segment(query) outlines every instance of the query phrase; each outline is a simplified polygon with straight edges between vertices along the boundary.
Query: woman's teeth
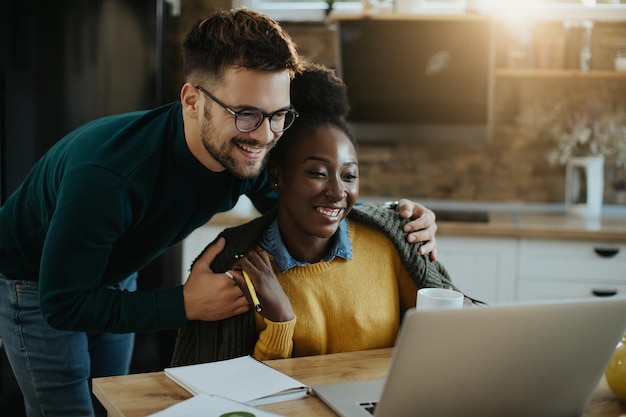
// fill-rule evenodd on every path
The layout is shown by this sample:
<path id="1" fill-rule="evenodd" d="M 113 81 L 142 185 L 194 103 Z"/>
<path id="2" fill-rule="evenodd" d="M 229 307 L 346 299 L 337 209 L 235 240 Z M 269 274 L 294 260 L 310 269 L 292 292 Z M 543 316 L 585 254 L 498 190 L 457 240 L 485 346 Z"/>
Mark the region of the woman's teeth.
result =
<path id="1" fill-rule="evenodd" d="M 316 210 L 322 214 L 327 215 L 325 216 L 335 217 L 339 216 L 339 214 L 344 210 L 342 209 L 327 209 L 329 208 L 318 207 Z"/>

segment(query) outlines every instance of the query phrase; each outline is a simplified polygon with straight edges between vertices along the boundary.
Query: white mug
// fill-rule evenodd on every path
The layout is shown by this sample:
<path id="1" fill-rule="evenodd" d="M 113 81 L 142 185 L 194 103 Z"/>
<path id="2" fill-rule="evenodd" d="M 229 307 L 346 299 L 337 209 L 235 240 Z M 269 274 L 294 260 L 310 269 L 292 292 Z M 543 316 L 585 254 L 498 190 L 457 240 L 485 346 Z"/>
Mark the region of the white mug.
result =
<path id="1" fill-rule="evenodd" d="M 457 291 L 451 289 L 439 288 L 422 288 L 418 290 L 417 295 L 416 309 L 421 310 L 431 310 L 435 309 L 439 310 L 446 309 L 455 309 L 462 308 L 464 304 L 464 295 Z"/>

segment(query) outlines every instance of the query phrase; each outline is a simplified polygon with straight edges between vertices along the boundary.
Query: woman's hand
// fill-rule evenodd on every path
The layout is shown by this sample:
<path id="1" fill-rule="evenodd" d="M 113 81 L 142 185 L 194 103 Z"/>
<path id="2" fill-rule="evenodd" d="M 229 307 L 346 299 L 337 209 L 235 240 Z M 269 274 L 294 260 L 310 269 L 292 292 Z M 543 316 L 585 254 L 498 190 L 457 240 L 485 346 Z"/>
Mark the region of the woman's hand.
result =
<path id="1" fill-rule="evenodd" d="M 283 322 L 292 320 L 295 316 L 289 299 L 282 288 L 275 275 L 268 255 L 265 251 L 258 252 L 253 250 L 235 262 L 231 271 L 229 271 L 250 302 L 251 298 L 241 270 L 246 271 L 252 282 L 262 306 L 261 314 L 269 320 L 276 322 Z"/>

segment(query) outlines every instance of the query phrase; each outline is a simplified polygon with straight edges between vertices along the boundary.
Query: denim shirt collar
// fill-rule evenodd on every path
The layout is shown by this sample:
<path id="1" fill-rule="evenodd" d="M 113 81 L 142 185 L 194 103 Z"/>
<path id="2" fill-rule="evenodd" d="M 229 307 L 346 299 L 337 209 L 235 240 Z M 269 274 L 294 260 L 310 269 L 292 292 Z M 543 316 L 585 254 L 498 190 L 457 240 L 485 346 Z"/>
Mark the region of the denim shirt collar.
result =
<path id="1" fill-rule="evenodd" d="M 282 272 L 296 266 L 306 266 L 310 264 L 306 262 L 300 262 L 293 258 L 285 246 L 280 233 L 277 219 L 275 219 L 265 231 L 262 236 L 259 245 L 266 251 L 272 255 L 277 266 Z M 335 243 L 332 249 L 321 261 L 332 261 L 335 257 L 340 257 L 348 260 L 352 260 L 352 244 L 348 235 L 348 222 L 344 218 L 340 223 L 338 229 L 333 238 Z"/>

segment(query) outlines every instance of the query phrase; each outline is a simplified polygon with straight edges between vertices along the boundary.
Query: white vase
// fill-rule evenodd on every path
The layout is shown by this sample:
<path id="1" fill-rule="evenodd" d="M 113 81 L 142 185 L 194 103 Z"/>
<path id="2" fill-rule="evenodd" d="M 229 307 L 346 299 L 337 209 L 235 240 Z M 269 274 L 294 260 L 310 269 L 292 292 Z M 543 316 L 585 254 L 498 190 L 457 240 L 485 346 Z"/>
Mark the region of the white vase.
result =
<path id="1" fill-rule="evenodd" d="M 589 218 L 595 218 L 601 216 L 603 200 L 604 182 L 604 156 L 587 156 L 585 157 L 574 157 L 569 160 L 566 167 L 566 182 L 565 205 L 567 213 Z"/>

